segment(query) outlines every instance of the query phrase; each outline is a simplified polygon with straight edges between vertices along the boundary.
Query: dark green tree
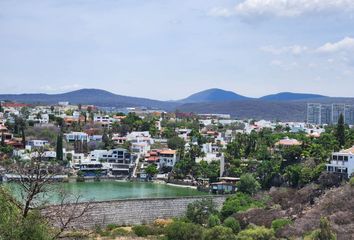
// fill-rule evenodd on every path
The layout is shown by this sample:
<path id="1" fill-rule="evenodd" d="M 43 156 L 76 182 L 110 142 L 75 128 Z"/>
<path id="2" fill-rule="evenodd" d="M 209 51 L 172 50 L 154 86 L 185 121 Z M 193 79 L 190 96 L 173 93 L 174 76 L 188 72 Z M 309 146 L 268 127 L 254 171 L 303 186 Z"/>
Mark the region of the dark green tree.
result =
<path id="1" fill-rule="evenodd" d="M 344 147 L 345 143 L 345 127 L 344 118 L 343 114 L 340 114 L 338 121 L 336 132 L 336 136 L 339 143 L 339 147 L 341 148 Z"/>
<path id="2" fill-rule="evenodd" d="M 62 161 L 63 159 L 63 138 L 62 133 L 58 133 L 57 137 L 56 150 L 56 156 L 57 160 Z"/>
<path id="3" fill-rule="evenodd" d="M 183 149 L 185 144 L 185 141 L 181 138 L 177 136 L 170 138 L 167 142 L 168 147 L 171 149 L 175 150 L 179 149 Z"/>

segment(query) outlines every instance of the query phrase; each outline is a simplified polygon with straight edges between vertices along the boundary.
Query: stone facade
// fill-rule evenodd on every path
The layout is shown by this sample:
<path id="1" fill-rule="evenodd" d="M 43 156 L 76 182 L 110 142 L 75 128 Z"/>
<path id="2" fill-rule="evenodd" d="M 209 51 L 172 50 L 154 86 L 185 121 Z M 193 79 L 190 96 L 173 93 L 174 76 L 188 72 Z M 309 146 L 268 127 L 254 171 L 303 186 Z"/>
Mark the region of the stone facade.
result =
<path id="1" fill-rule="evenodd" d="M 97 226 L 105 226 L 109 224 L 126 225 L 133 225 L 150 223 L 159 218 L 165 218 L 180 217 L 184 215 L 189 204 L 197 200 L 200 200 L 204 198 L 212 198 L 217 207 L 220 209 L 223 203 L 226 199 L 226 196 L 200 196 L 196 197 L 165 198 L 134 199 L 128 200 L 120 200 L 97 202 L 91 203 L 90 210 L 81 218 L 76 221 L 72 222 L 71 227 L 82 229 L 88 229 Z"/>

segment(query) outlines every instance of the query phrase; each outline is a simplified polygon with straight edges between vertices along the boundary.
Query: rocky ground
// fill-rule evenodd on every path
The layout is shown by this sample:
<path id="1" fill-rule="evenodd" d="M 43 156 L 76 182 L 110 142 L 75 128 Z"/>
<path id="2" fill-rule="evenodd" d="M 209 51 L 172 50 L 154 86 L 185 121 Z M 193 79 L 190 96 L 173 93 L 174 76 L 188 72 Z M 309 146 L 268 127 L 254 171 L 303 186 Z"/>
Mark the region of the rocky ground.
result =
<path id="1" fill-rule="evenodd" d="M 277 233 L 277 237 L 287 237 L 292 236 L 301 237 L 305 234 L 319 227 L 319 222 L 321 217 L 328 217 L 331 223 L 332 228 L 337 235 L 337 239 L 341 240 L 354 239 L 354 188 L 348 184 L 335 188 L 330 189 L 325 191 L 320 189 L 318 186 L 313 184 L 298 190 L 286 188 L 271 189 L 268 193 L 256 196 L 260 198 L 269 198 L 267 207 L 263 209 L 252 209 L 246 212 L 235 214 L 235 216 L 240 222 L 244 226 L 251 223 L 261 226 L 271 227 L 272 221 L 279 218 L 290 218 L 294 223 L 285 227 Z"/>

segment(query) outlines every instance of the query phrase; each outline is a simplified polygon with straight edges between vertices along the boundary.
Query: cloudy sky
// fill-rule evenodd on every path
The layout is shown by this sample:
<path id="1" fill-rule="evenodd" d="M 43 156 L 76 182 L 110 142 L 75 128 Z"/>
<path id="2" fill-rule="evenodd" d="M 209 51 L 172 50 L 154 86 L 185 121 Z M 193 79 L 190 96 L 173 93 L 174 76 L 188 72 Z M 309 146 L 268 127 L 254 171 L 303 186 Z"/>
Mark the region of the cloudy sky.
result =
<path id="1" fill-rule="evenodd" d="M 216 87 L 234 91 L 240 94 L 255 97 L 283 91 L 320 93 L 331 96 L 354 96 L 354 0 L 349 0 L 0 0 L 0 93 L 40 92 L 53 93 L 64 92 L 81 88 L 98 88 L 125 95 L 146 97 L 165 100 L 182 98 L 197 91 Z"/>

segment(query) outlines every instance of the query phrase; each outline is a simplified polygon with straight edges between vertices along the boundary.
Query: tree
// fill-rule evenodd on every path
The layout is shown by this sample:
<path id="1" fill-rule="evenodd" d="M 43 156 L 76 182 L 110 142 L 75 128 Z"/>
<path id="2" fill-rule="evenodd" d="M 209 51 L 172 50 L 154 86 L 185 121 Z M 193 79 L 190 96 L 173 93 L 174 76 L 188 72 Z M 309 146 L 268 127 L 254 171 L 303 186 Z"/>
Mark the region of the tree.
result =
<path id="1" fill-rule="evenodd" d="M 62 161 L 63 159 L 63 137 L 61 131 L 60 134 L 59 132 L 57 136 L 56 151 L 56 156 L 57 160 Z"/>
<path id="2" fill-rule="evenodd" d="M 340 114 L 338 121 L 336 132 L 337 141 L 339 142 L 339 146 L 340 148 L 344 147 L 345 143 L 345 127 L 344 118 L 343 114 Z"/>
<path id="3" fill-rule="evenodd" d="M 2 131 L 1 136 L 1 146 L 4 147 L 5 147 L 5 136 L 4 131 Z"/>
<path id="4" fill-rule="evenodd" d="M 238 188 L 239 191 L 245 193 L 252 195 L 256 193 L 261 187 L 258 181 L 254 178 L 252 174 L 248 173 L 244 174 L 240 177 L 240 182 L 237 184 Z"/>
<path id="5" fill-rule="evenodd" d="M 21 117 L 15 117 L 15 130 L 17 130 L 17 134 L 20 134 L 22 139 L 22 144 L 24 148 L 26 144 L 26 138 L 25 131 L 27 127 L 26 121 Z"/>
<path id="6" fill-rule="evenodd" d="M 216 207 L 212 200 L 213 199 L 202 199 L 189 204 L 187 208 L 186 217 L 192 222 L 198 224 L 207 224 L 209 216 L 217 213 Z"/>
<path id="7" fill-rule="evenodd" d="M 279 181 L 280 179 L 280 175 L 281 159 L 274 159 L 270 160 L 265 160 L 260 163 L 257 168 L 257 175 L 259 179 L 261 185 L 263 189 L 267 189 L 273 186 L 280 186 L 281 182 Z"/>
<path id="8" fill-rule="evenodd" d="M 168 147 L 171 149 L 175 150 L 179 149 L 183 149 L 185 144 L 185 141 L 181 138 L 177 136 L 173 136 L 175 137 L 170 138 L 167 142 Z"/>
<path id="9" fill-rule="evenodd" d="M 43 151 L 40 150 L 33 153 L 34 157 L 29 160 L 14 161 L 7 170 L 10 171 L 18 176 L 17 184 L 19 187 L 19 191 L 20 199 L 17 201 L 12 195 L 8 194 L 1 188 L 0 195 L 6 196 L 7 202 L 11 203 L 17 214 L 18 222 L 25 222 L 30 232 L 34 233 L 31 228 L 39 227 L 43 228 L 48 235 L 53 235 L 49 238 L 38 237 L 30 238 L 26 235 L 19 239 L 54 239 L 59 238 L 64 231 L 69 226 L 71 222 L 80 218 L 92 209 L 90 202 L 82 204 L 78 204 L 80 201 L 80 196 L 72 196 L 64 191 L 59 191 L 59 204 L 54 206 L 48 207 L 46 205 L 46 199 L 44 199 L 53 183 L 57 182 L 55 176 L 62 173 L 62 168 L 58 163 L 44 161 L 43 155 Z M 45 219 L 59 224 L 59 226 L 52 232 L 48 231 Z M 40 215 L 38 210 L 42 210 Z M 41 217 L 44 216 L 45 220 Z"/>
<path id="10" fill-rule="evenodd" d="M 233 214 L 238 212 L 241 211 L 245 211 L 251 208 L 263 207 L 263 204 L 259 202 L 252 199 L 250 195 L 243 193 L 239 192 L 234 195 L 228 197 L 224 203 L 220 213 L 221 213 L 222 218 L 225 219 Z"/>
<path id="11" fill-rule="evenodd" d="M 302 169 L 301 165 L 297 164 L 293 165 L 291 165 L 287 167 L 286 167 L 284 176 L 288 183 L 291 187 L 295 187 L 299 186 L 299 185 L 301 178 L 301 173 Z"/>
<path id="12" fill-rule="evenodd" d="M 157 174 L 158 172 L 156 165 L 152 164 L 151 164 L 146 168 L 145 172 L 150 176 L 153 176 Z"/>
<path id="13" fill-rule="evenodd" d="M 210 228 L 214 227 L 218 225 L 220 225 L 220 223 L 221 223 L 219 218 L 218 215 L 215 215 L 213 214 L 209 216 L 208 221 L 208 227 Z"/>
<path id="14" fill-rule="evenodd" d="M 240 230 L 241 229 L 240 226 L 239 222 L 233 217 L 229 217 L 225 219 L 223 224 L 224 226 L 232 229 L 235 234 L 237 234 Z"/>
<path id="15" fill-rule="evenodd" d="M 111 142 L 107 133 L 107 130 L 105 129 L 103 134 L 102 137 L 102 141 L 104 144 L 105 149 L 108 149 L 110 146 Z"/>

